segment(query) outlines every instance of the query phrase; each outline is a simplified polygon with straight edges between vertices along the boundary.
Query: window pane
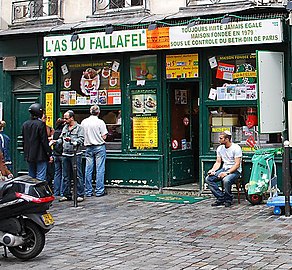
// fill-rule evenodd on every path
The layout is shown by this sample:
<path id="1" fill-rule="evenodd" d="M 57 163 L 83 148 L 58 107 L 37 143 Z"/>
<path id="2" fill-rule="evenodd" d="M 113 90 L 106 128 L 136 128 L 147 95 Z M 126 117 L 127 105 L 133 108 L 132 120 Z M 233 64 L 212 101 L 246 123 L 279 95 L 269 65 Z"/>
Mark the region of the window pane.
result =
<path id="1" fill-rule="evenodd" d="M 110 0 L 110 3 L 109 8 L 112 9 L 117 8 L 121 8 L 125 7 L 125 0 Z"/>
<path id="2" fill-rule="evenodd" d="M 143 0 L 132 0 L 131 2 L 131 6 L 139 6 L 143 5 Z"/>

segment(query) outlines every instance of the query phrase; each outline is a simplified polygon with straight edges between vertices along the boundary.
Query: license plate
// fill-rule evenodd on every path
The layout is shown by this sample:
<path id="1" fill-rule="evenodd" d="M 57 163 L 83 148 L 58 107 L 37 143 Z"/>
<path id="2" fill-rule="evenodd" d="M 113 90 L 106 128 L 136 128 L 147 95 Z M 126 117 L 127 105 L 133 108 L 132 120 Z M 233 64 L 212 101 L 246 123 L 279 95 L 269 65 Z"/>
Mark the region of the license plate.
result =
<path id="1" fill-rule="evenodd" d="M 51 214 L 49 213 L 45 213 L 47 214 L 43 214 L 42 217 L 43 221 L 45 225 L 50 225 L 54 223 L 54 220 Z"/>

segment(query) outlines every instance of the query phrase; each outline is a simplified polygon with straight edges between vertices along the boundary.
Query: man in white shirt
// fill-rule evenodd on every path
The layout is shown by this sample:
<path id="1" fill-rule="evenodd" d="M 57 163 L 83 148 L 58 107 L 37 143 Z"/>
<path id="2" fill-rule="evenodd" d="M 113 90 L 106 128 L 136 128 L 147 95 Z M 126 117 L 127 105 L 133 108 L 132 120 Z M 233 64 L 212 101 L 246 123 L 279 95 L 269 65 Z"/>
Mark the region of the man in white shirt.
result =
<path id="1" fill-rule="evenodd" d="M 241 148 L 238 144 L 232 143 L 231 138 L 231 134 L 229 131 L 225 131 L 220 134 L 219 139 L 220 145 L 217 149 L 217 158 L 212 168 L 208 171 L 208 175 L 205 180 L 213 194 L 217 199 L 214 203 L 210 205 L 215 206 L 225 205 L 225 207 L 230 207 L 232 203 L 233 197 L 231 190 L 232 184 L 234 184 L 241 174 L 242 169 L 241 166 L 242 152 Z M 223 187 L 223 191 L 219 188 L 217 182 L 222 180 Z"/>
<path id="2" fill-rule="evenodd" d="M 93 194 L 92 185 L 92 179 L 94 164 L 96 167 L 96 182 L 95 195 L 98 197 L 105 195 L 104 183 L 105 165 L 106 153 L 105 140 L 107 136 L 108 132 L 104 121 L 98 118 L 100 113 L 100 109 L 98 105 L 93 105 L 90 109 L 90 116 L 82 121 L 81 124 L 84 130 L 84 144 L 86 148 L 85 155 L 86 159 L 85 174 L 85 195 L 90 198 Z"/>

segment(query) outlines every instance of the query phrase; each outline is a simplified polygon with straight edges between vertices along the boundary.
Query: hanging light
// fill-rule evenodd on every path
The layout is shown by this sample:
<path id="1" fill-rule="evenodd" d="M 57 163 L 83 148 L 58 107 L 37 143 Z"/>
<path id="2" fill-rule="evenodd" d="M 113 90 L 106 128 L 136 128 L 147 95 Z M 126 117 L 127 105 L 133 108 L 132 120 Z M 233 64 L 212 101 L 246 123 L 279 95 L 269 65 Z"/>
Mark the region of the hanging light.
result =
<path id="1" fill-rule="evenodd" d="M 286 10 L 291 11 L 292 9 L 292 1 L 288 1 L 286 6 Z"/>
<path id="2" fill-rule="evenodd" d="M 226 15 L 222 18 L 221 23 L 222 24 L 229 24 L 227 23 L 231 22 L 231 17 L 227 15 Z"/>
<path id="3" fill-rule="evenodd" d="M 74 32 L 76 33 L 73 33 L 70 40 L 71 42 L 76 41 L 79 39 L 78 33 Z"/>
<path id="4" fill-rule="evenodd" d="M 157 28 L 157 24 L 156 23 L 152 23 L 148 26 L 148 30 L 151 31 L 156 29 Z"/>
<path id="5" fill-rule="evenodd" d="M 187 29 L 188 28 L 195 26 L 199 24 L 199 20 L 194 20 L 196 21 L 192 21 L 187 25 Z"/>
<path id="6" fill-rule="evenodd" d="M 105 34 L 112 34 L 114 30 L 113 26 L 111 25 L 107 25 L 109 26 L 106 26 L 105 30 Z"/>

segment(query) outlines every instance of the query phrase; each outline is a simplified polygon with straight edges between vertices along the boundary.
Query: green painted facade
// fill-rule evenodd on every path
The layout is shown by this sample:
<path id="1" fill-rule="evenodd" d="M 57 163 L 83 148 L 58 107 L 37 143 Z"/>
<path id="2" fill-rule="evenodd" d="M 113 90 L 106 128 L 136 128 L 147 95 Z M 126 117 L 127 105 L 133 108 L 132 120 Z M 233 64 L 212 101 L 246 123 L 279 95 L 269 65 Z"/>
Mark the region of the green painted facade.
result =
<path id="1" fill-rule="evenodd" d="M 285 53 L 286 101 L 291 100 L 291 69 L 290 65 L 291 57 L 291 35 L 287 25 L 283 26 L 285 42 L 278 44 L 265 44 L 245 46 L 230 46 L 167 50 L 162 50 L 93 55 L 70 56 L 47 58 L 42 56 L 43 45 L 43 33 L 27 35 L 25 39 L 22 35 L 1 37 L 0 42 L 0 56 L 16 56 L 16 70 L 3 70 L 3 63 L 0 63 L 0 100 L 3 104 L 3 112 L 4 118 L 8 124 L 5 131 L 12 138 L 11 147 L 15 175 L 23 173 L 27 170 L 23 157 L 20 134 L 22 124 L 29 116 L 27 109 L 32 102 L 39 101 L 45 104 L 45 93 L 54 93 L 54 121 L 68 109 L 73 109 L 76 114 L 89 114 L 89 105 L 83 105 L 73 106 L 65 105 L 60 106 L 61 76 L 61 65 L 69 61 L 90 61 L 104 59 L 120 59 L 122 105 L 101 105 L 101 110 L 122 110 L 122 128 L 121 151 L 112 151 L 107 153 L 105 182 L 109 185 L 116 186 L 150 187 L 159 188 L 196 182 L 201 184 L 202 189 L 205 172 L 212 166 L 216 158 L 214 150 L 210 150 L 209 108 L 216 107 L 239 107 L 257 106 L 256 101 L 215 101 L 208 99 L 211 79 L 211 73 L 208 60 L 213 55 L 233 55 L 245 53 L 254 53 L 258 50 L 280 51 Z M 133 143 L 131 106 L 132 108 L 131 91 L 141 89 L 155 89 L 157 96 L 158 147 L 154 149 L 133 149 Z M 172 132 L 175 128 L 171 122 L 174 105 L 170 102 L 176 89 L 189 89 L 191 95 L 198 104 L 190 103 L 190 111 L 198 105 L 199 111 L 197 125 L 192 120 L 190 126 L 193 140 L 191 149 L 180 151 L 173 151 Z M 165 62 L 166 56 L 173 54 L 199 54 L 199 77 L 192 79 L 167 79 L 165 75 L 166 66 Z M 146 81 L 144 86 L 139 86 L 136 81 L 130 81 L 130 58 L 144 55 L 157 55 L 157 80 Z M 54 80 L 52 85 L 46 85 L 46 61 L 54 61 Z M 244 157 L 245 164 L 244 173 L 246 182 L 248 182 L 251 166 L 252 152 L 245 152 Z M 280 185 L 282 189 L 281 168 L 281 157 L 276 157 Z M 19 84 L 25 77 L 26 87 L 21 89 Z M 107 46 L 100 41 L 94 41 L 94 45 Z M 140 42 L 138 37 L 132 37 L 132 42 Z M 39 86 L 32 82 L 39 78 Z M 57 47 L 61 50 L 64 45 L 60 44 Z M 32 79 L 30 88 L 30 79 Z"/>

